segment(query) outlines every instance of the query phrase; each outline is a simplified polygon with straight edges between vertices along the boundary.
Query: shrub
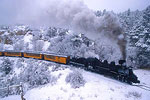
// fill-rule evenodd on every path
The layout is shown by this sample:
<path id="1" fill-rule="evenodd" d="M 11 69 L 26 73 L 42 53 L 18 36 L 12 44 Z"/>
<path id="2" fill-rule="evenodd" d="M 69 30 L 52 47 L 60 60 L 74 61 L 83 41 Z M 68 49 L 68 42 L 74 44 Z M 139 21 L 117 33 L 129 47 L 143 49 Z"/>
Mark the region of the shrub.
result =
<path id="1" fill-rule="evenodd" d="M 136 99 L 141 98 L 142 94 L 135 91 L 131 92 L 127 92 L 129 93 L 125 96 L 128 97 L 126 98 L 133 97 Z"/>
<path id="2" fill-rule="evenodd" d="M 13 66 L 12 62 L 13 61 L 11 61 L 7 58 L 6 57 L 3 61 L 2 65 L 1 63 L 0 72 L 4 73 L 2 74 L 5 75 L 9 74 L 12 69 L 12 64 Z"/>
<path id="3" fill-rule="evenodd" d="M 66 78 L 66 82 L 69 83 L 70 83 L 71 87 L 74 88 L 81 88 L 79 87 L 84 86 L 85 82 L 85 80 L 83 78 L 82 74 L 80 72 L 76 71 L 75 71 L 71 73 L 69 73 L 69 74 Z"/>

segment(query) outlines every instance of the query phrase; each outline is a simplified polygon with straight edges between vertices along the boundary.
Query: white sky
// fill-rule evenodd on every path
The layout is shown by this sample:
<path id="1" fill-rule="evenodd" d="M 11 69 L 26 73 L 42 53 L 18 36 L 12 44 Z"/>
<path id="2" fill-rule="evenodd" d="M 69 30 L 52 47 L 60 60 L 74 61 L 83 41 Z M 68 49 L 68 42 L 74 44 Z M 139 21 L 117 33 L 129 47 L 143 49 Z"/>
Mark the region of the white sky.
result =
<path id="1" fill-rule="evenodd" d="M 39 4 L 43 5 L 41 4 L 45 1 L 46 3 L 46 1 L 50 2 L 51 1 L 55 1 L 59 2 L 59 0 L 4 0 L 0 0 L 0 24 L 6 23 L 4 24 L 11 23 L 15 23 L 15 21 L 14 19 L 20 14 L 22 10 L 25 11 L 23 10 L 29 7 L 27 5 L 31 6 L 33 2 L 33 8 L 31 7 L 30 6 L 31 11 L 29 11 L 31 15 L 34 15 L 35 11 L 34 10 L 38 11 L 40 8 L 40 6 L 38 6 L 34 7 L 34 5 Z M 133 12 L 133 10 L 137 10 L 137 9 L 141 10 L 145 9 L 149 4 L 150 6 L 150 0 L 74 0 L 75 1 L 77 2 L 84 1 L 84 4 L 88 6 L 88 8 L 95 10 L 102 10 L 106 9 L 108 11 L 112 11 L 112 10 L 117 13 L 125 11 L 129 9 L 130 8 Z M 61 2 L 65 1 L 73 2 L 73 0 L 65 0 L 60 0 Z M 74 5 L 76 7 L 81 5 Z M 50 4 L 46 4 L 47 6 Z M 56 7 L 55 4 L 54 7 Z M 63 2 L 65 3 L 67 2 Z M 35 8 L 37 7 L 37 9 Z M 30 1 L 32 2 L 29 2 Z"/>
<path id="2" fill-rule="evenodd" d="M 137 10 L 137 9 L 141 10 L 145 9 L 149 4 L 150 6 L 150 0 L 83 0 L 87 6 L 91 9 L 97 10 L 101 10 L 105 9 L 109 11 L 113 10 L 115 12 L 122 12 L 128 10 L 129 7 L 131 10 Z"/>

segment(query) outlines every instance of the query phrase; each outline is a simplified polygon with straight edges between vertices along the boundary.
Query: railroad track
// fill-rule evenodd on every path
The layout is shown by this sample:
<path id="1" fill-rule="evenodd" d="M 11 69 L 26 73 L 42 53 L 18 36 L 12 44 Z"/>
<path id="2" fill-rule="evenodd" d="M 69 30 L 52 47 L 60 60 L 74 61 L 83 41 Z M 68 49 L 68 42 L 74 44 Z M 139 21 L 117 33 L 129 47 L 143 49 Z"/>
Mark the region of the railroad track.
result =
<path id="1" fill-rule="evenodd" d="M 143 83 L 139 84 L 131 85 L 134 86 L 138 87 L 147 91 L 150 91 L 150 86 L 148 86 L 145 84 L 141 84 Z"/>

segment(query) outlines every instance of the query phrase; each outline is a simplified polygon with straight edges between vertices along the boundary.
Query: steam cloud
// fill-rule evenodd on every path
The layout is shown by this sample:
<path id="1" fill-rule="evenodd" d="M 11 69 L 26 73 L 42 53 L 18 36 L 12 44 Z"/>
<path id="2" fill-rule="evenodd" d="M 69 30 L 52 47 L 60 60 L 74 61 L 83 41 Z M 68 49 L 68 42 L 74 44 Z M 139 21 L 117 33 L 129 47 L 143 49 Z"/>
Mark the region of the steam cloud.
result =
<path id="1" fill-rule="evenodd" d="M 8 0 L 5 1 L 7 2 L 3 2 L 7 5 L 6 6 L 18 6 L 16 7 L 12 7 L 15 9 L 9 9 L 13 16 L 12 17 L 10 20 L 8 18 L 7 23 L 12 22 L 15 24 L 18 23 L 23 24 L 45 26 L 54 26 L 68 28 L 73 30 L 76 32 L 81 32 L 86 33 L 88 37 L 94 39 L 98 39 L 104 36 L 110 39 L 119 45 L 120 49 L 122 52 L 123 59 L 125 59 L 125 48 L 126 40 L 125 42 L 124 38 L 119 38 L 122 34 L 122 30 L 120 26 L 119 22 L 115 14 L 111 12 L 107 12 L 104 16 L 98 17 L 93 13 L 93 11 L 88 8 L 82 1 L 78 0 L 13 0 L 12 4 L 11 5 L 7 3 Z"/>

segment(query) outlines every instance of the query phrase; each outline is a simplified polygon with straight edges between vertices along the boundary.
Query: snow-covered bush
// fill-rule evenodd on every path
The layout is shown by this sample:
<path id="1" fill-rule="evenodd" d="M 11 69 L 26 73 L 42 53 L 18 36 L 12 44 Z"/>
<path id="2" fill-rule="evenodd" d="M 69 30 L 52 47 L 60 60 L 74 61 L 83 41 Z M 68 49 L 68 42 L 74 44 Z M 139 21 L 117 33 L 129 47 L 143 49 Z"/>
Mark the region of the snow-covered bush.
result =
<path id="1" fill-rule="evenodd" d="M 75 71 L 70 73 L 69 73 L 65 80 L 66 80 L 67 83 L 70 83 L 71 87 L 74 88 L 81 88 L 79 87 L 84 86 L 85 82 L 86 83 L 82 75 L 79 71 Z"/>
<path id="2" fill-rule="evenodd" d="M 137 53 L 137 49 L 134 47 L 132 47 L 128 46 L 127 51 L 127 65 L 130 66 L 137 68 L 137 65 L 135 60 L 136 58 Z"/>
<path id="3" fill-rule="evenodd" d="M 13 45 L 13 50 L 20 51 L 24 50 L 24 42 L 25 41 L 21 40 L 17 42 Z"/>
<path id="4" fill-rule="evenodd" d="M 49 70 L 48 67 L 49 66 L 46 66 L 41 62 L 29 61 L 31 62 L 28 62 L 27 66 L 24 70 L 23 73 L 20 74 L 20 80 L 26 83 L 26 82 L 29 83 L 30 87 L 35 87 L 41 85 L 47 84 L 48 83 L 52 83 L 52 84 L 56 82 L 57 80 L 56 78 L 51 75 Z"/>
<path id="5" fill-rule="evenodd" d="M 9 74 L 12 69 L 13 62 L 7 58 L 5 58 L 4 57 L 3 62 L 0 66 L 0 72 L 3 73 L 4 76 L 8 74 Z"/>
<path id="6" fill-rule="evenodd" d="M 4 44 L 0 43 L 0 50 L 3 50 L 4 46 Z"/>
<path id="7" fill-rule="evenodd" d="M 38 40 L 34 42 L 33 46 L 33 50 L 36 51 L 42 51 L 43 50 L 44 42 L 43 40 Z"/>
<path id="8" fill-rule="evenodd" d="M 3 57 L 2 62 L 0 65 L 0 88 L 8 87 L 6 86 L 10 84 L 7 83 L 10 82 L 10 74 L 12 74 L 13 66 L 13 60 L 11 60 L 8 58 L 4 58 Z M 1 89 L 0 92 L 0 97 L 3 97 L 8 95 L 8 94 L 7 90 L 3 89 L 5 90 Z"/>
<path id="9" fill-rule="evenodd" d="M 56 83 L 57 79 L 55 76 L 51 75 L 51 71 L 53 71 L 49 69 L 49 66 L 51 66 L 51 63 L 46 62 L 42 61 L 38 61 L 33 59 L 29 59 L 19 58 L 14 61 L 9 58 L 7 58 L 2 61 L 3 66 L 2 64 L 0 67 L 1 68 L 0 75 L 2 71 L 3 73 L 4 71 L 3 77 L 1 77 L 0 82 L 0 88 L 3 88 L 9 86 L 16 85 L 20 85 L 18 84 L 23 83 L 24 87 L 24 92 L 25 92 L 30 89 L 42 85 L 49 83 L 53 84 L 52 85 Z M 9 91 L 9 95 L 16 94 L 20 93 L 19 92 L 18 88 L 13 88 Z M 0 91 L 0 97 L 3 97 L 8 95 L 7 90 L 8 89 L 4 89 L 6 90 Z M 14 62 L 13 64 L 10 62 Z M 53 67 L 55 67 L 54 65 Z M 10 69 L 11 67 L 11 71 Z"/>
<path id="10" fill-rule="evenodd" d="M 135 91 L 131 92 L 127 92 L 129 93 L 127 94 L 126 95 L 127 98 L 134 97 L 134 99 L 138 99 L 142 97 L 142 94 Z"/>
<path id="11" fill-rule="evenodd" d="M 45 40 L 49 41 L 50 39 L 55 37 L 59 35 L 59 36 L 63 36 L 66 35 L 67 31 L 68 33 L 68 29 L 65 29 L 53 27 L 48 27 L 50 28 L 44 29 L 43 38 Z"/>

